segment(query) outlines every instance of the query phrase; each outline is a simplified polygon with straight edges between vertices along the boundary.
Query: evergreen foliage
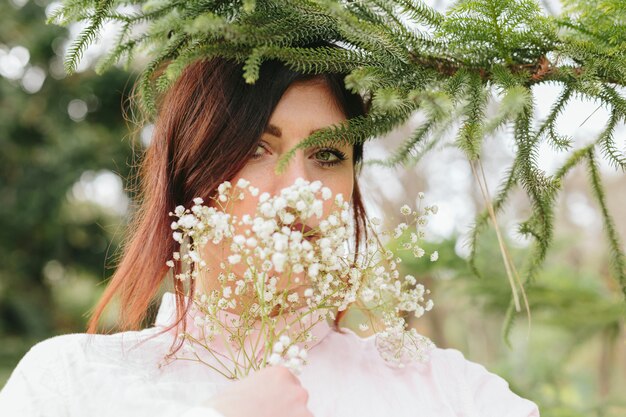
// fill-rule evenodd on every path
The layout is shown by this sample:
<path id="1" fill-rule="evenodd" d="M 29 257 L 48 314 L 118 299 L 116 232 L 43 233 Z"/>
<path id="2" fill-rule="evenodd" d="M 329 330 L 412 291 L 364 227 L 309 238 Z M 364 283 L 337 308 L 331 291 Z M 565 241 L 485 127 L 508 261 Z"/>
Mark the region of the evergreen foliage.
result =
<path id="1" fill-rule="evenodd" d="M 613 272 L 626 298 L 626 277 L 624 253 L 606 205 L 597 165 L 598 153 L 619 170 L 626 170 L 626 155 L 615 142 L 613 132 L 626 116 L 626 100 L 622 94 L 626 79 L 626 9 L 623 0 L 565 0 L 562 16 L 545 16 L 535 0 L 460 0 L 443 15 L 418 0 L 372 0 L 350 1 L 324 0 L 255 0 L 233 1 L 205 0 L 153 0 L 146 2 L 111 0 L 66 0 L 49 20 L 63 24 L 86 20 L 87 26 L 69 50 L 66 62 L 67 71 L 74 70 L 86 46 L 96 40 L 103 22 L 111 20 L 122 25 L 117 45 L 98 67 L 101 72 L 121 61 L 127 65 L 140 50 L 152 59 L 140 76 L 141 104 L 148 116 L 155 117 L 155 96 L 168 88 L 190 62 L 215 56 L 231 57 L 245 64 L 245 81 L 254 84 L 263 61 L 277 58 L 296 70 L 309 73 L 345 70 L 347 87 L 372 100 L 371 112 L 343 126 L 335 126 L 316 132 L 284 156 L 277 169 L 283 169 L 298 148 L 335 142 L 360 143 L 386 133 L 407 121 L 414 112 L 422 110 L 426 118 L 388 160 L 374 162 L 390 166 L 413 163 L 435 146 L 450 140 L 444 133 L 450 126 L 460 126 L 454 141 L 472 163 L 481 161 L 483 139 L 506 126 L 512 126 L 517 153 L 492 204 L 495 214 L 503 210 L 507 199 L 517 187 L 525 192 L 533 210 L 528 219 L 520 224 L 519 232 L 534 239 L 534 248 L 524 271 L 525 286 L 533 282 L 553 240 L 554 205 L 564 178 L 574 166 L 586 165 L 594 195 L 604 220 Z M 576 150 L 570 140 L 557 132 L 556 120 L 574 97 L 595 100 L 612 113 L 604 130 L 593 144 Z M 546 83 L 556 84 L 563 89 L 546 120 L 533 120 L 533 86 Z M 537 164 L 539 146 L 545 142 L 570 156 L 554 176 L 544 173 Z M 478 217 L 472 237 L 472 249 L 491 216 L 486 212 Z M 496 97 L 501 97 L 496 117 L 489 118 L 484 109 Z M 309 46 L 320 40 L 338 43 L 347 49 Z M 514 311 L 511 303 L 507 322 L 510 329 Z"/>

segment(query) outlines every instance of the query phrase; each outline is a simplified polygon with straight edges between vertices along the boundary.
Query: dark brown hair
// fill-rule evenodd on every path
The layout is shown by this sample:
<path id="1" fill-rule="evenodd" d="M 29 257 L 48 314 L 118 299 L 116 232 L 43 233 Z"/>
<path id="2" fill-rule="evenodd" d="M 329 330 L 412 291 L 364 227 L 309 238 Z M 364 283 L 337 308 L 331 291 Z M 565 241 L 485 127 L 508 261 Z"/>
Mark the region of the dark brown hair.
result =
<path id="1" fill-rule="evenodd" d="M 261 67 L 258 80 L 253 84 L 245 84 L 242 65 L 234 61 L 219 57 L 208 60 L 201 60 L 189 65 L 159 103 L 159 111 L 152 139 L 143 157 L 140 173 L 140 205 L 133 220 L 133 224 L 118 267 L 95 308 L 88 324 L 87 333 L 96 333 L 99 320 L 105 308 L 115 296 L 120 298 L 121 308 L 118 326 L 120 330 L 136 329 L 143 325 L 148 309 L 158 292 L 168 272 L 166 262 L 177 248 L 171 234 L 169 213 L 178 205 L 190 206 L 193 198 L 200 196 L 207 202 L 219 184 L 234 177 L 243 167 L 256 150 L 256 146 L 280 98 L 293 82 L 317 79 L 325 81 L 347 119 L 362 115 L 367 111 L 367 105 L 360 96 L 347 90 L 344 84 L 344 74 L 329 73 L 312 75 L 295 72 L 278 61 L 266 61 Z M 173 327 L 182 322 L 192 302 L 185 303 L 185 297 L 194 293 L 193 280 L 186 291 L 183 282 L 172 277 L 177 307 L 177 320 Z M 352 204 L 356 228 L 357 248 L 365 227 L 365 212 L 358 185 L 355 178 Z M 363 152 L 362 145 L 358 144 L 354 146 L 355 177 L 359 169 Z M 335 320 L 336 327 L 343 312 Z"/>

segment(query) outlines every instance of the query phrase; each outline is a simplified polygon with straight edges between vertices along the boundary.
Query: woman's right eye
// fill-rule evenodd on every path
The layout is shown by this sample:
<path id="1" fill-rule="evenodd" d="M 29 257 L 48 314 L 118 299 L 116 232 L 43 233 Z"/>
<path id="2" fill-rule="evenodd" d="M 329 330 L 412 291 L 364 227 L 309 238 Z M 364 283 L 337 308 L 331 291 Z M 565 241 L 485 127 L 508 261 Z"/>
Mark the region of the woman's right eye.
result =
<path id="1" fill-rule="evenodd" d="M 263 144 L 257 144 L 257 147 L 255 152 L 252 156 L 253 159 L 256 159 L 262 157 L 265 152 L 267 152 L 267 150 Z"/>

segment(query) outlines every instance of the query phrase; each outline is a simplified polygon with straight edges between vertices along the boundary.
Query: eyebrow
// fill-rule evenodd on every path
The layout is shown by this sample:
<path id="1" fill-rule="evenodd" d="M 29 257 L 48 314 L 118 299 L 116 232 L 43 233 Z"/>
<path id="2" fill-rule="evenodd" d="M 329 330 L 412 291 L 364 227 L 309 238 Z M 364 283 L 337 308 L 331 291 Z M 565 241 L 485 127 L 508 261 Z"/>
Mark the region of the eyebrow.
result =
<path id="1" fill-rule="evenodd" d="M 282 136 L 282 130 L 278 127 L 277 126 L 270 123 L 269 123 L 266 128 L 265 127 L 264 133 L 268 133 L 276 137 L 281 138 Z M 314 129 L 309 132 L 309 136 L 310 135 L 322 129 L 320 128 L 316 129 Z"/>

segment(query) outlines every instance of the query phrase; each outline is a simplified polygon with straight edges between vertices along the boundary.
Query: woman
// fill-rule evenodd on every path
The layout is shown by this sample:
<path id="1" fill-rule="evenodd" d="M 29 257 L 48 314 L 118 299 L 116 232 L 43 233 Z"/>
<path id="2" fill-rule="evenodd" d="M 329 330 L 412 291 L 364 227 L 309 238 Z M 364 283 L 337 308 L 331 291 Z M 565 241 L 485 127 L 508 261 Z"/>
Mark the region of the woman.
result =
<path id="1" fill-rule="evenodd" d="M 263 64 L 258 81 L 253 85 L 244 84 L 241 65 L 219 58 L 190 65 L 162 100 L 155 132 L 143 164 L 143 203 L 121 263 L 94 312 L 87 334 L 62 335 L 37 344 L 23 358 L 0 395 L 0 416 L 222 416 L 226 417 L 425 416 L 527 417 L 539 415 L 536 405 L 512 393 L 503 379 L 468 361 L 456 350 L 434 349 L 430 361 L 401 368 L 389 367 L 381 358 L 371 337 L 362 339 L 348 329 L 339 330 L 340 314 L 332 326 L 324 322 L 315 325 L 316 340 L 309 346 L 308 361 L 298 378 L 282 365 L 266 368 L 238 381 L 230 381 L 201 364 L 175 360 L 163 366 L 163 358 L 182 346 L 176 335 L 192 326 L 193 309 L 181 281 L 173 279 L 174 291 L 163 295 L 154 327 L 108 335 L 95 334 L 100 317 L 115 295 L 120 300 L 121 312 L 120 327 L 130 330 L 141 325 L 150 305 L 167 276 L 166 262 L 175 250 L 168 213 L 178 204 L 189 206 L 195 197 L 209 198 L 223 181 L 244 178 L 254 181 L 262 191 L 273 193 L 300 177 L 324 182 L 335 192 L 351 197 L 358 238 L 364 224 L 364 210 L 356 179 L 363 147 L 346 145 L 299 150 L 282 176 L 273 173 L 277 159 L 313 131 L 362 114 L 367 110 L 360 97 L 345 90 L 342 74 L 301 75 L 272 60 Z M 208 290 L 215 284 L 208 279 L 191 283 L 188 295 L 199 285 Z M 219 263 L 224 257 L 220 251 L 209 252 L 210 262 Z M 243 203 L 236 207 L 241 215 L 253 209 Z"/>

